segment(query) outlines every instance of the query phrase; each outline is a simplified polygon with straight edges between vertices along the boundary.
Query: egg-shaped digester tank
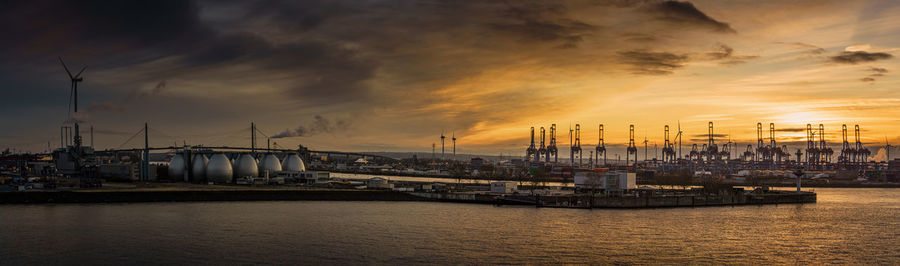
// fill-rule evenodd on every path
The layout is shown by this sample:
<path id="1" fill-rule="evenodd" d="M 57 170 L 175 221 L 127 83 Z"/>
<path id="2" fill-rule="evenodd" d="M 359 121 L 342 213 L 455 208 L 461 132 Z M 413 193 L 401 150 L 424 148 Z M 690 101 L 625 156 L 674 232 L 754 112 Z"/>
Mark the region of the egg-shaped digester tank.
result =
<path id="1" fill-rule="evenodd" d="M 198 154 L 193 157 L 192 163 L 192 173 L 193 177 L 192 181 L 204 181 L 206 172 L 206 167 L 209 161 L 209 160 L 204 154 Z"/>
<path id="2" fill-rule="evenodd" d="M 244 177 L 256 177 L 259 175 L 258 166 L 256 159 L 250 154 L 243 154 L 237 159 L 235 166 L 236 170 L 235 171 L 235 176 L 239 178 Z"/>
<path id="3" fill-rule="evenodd" d="M 170 160 L 168 168 L 168 175 L 170 180 L 179 180 L 183 179 L 185 168 L 185 162 L 184 157 L 181 153 L 176 153 Z"/>
<path id="4" fill-rule="evenodd" d="M 305 165 L 301 158 L 296 154 L 291 154 L 287 155 L 282 163 L 282 170 L 286 171 L 290 171 L 297 172 L 306 171 Z"/>
<path id="5" fill-rule="evenodd" d="M 230 159 L 226 155 L 221 153 L 217 153 L 212 156 L 209 161 L 206 168 L 206 177 L 209 182 L 220 183 L 230 183 L 232 179 L 233 174 L 233 170 L 232 165 Z"/>
<path id="6" fill-rule="evenodd" d="M 274 177 L 277 171 L 281 171 L 282 169 L 281 164 L 279 160 L 275 155 L 270 153 L 270 154 L 265 155 L 264 159 L 260 162 L 261 164 L 259 171 L 260 176 L 263 178 L 268 171 L 269 177 Z"/>

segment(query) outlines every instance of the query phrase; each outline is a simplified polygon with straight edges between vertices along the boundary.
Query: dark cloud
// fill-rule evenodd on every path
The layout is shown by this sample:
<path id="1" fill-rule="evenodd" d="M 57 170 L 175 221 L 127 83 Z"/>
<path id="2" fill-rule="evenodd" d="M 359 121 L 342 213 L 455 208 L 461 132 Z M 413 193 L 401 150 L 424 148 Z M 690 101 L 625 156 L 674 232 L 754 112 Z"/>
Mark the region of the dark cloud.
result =
<path id="1" fill-rule="evenodd" d="M 883 68 L 874 67 L 870 67 L 869 70 L 870 71 L 874 72 L 878 74 L 880 74 L 887 73 L 888 71 L 887 69 Z"/>
<path id="2" fill-rule="evenodd" d="M 562 47 L 569 48 L 575 47 L 579 42 L 583 41 L 583 37 L 596 27 L 580 21 L 572 20 L 563 20 L 554 22 L 533 20 L 534 19 L 527 19 L 521 22 L 510 24 L 492 24 L 491 26 L 498 31 L 519 36 L 521 41 L 526 42 L 536 41 L 549 42 L 562 42 Z"/>
<path id="3" fill-rule="evenodd" d="M 618 56 L 621 62 L 630 65 L 633 74 L 648 75 L 666 75 L 671 74 L 675 70 L 682 68 L 688 60 L 688 56 L 665 52 L 655 52 L 644 50 L 633 50 L 629 51 L 618 52 Z"/>
<path id="4" fill-rule="evenodd" d="M 338 1 L 290 1 L 264 0 L 249 2 L 245 8 L 247 11 L 244 17 L 245 20 L 263 20 L 275 26 L 284 31 L 291 32 L 303 32 L 316 28 L 330 19 L 344 15 L 351 14 L 359 10 L 352 5 Z"/>
<path id="5" fill-rule="evenodd" d="M 872 82 L 876 81 L 876 78 L 881 77 L 885 75 L 885 73 L 889 72 L 887 69 L 883 68 L 873 67 L 871 67 L 866 70 L 874 73 L 870 74 L 866 77 L 860 79 L 860 81 L 865 82 Z"/>
<path id="6" fill-rule="evenodd" d="M 806 128 L 780 128 L 775 130 L 778 132 L 802 132 L 806 131 Z"/>
<path id="7" fill-rule="evenodd" d="M 893 57 L 891 54 L 879 52 L 871 53 L 863 51 L 847 52 L 846 51 L 838 55 L 830 57 L 831 61 L 836 63 L 851 64 L 870 62 L 881 60 L 889 59 Z"/>
<path id="8" fill-rule="evenodd" d="M 720 33 L 737 33 L 729 24 L 718 21 L 710 17 L 698 9 L 691 2 L 665 1 L 647 7 L 648 11 L 654 14 L 663 21 L 689 27 L 694 27 L 706 29 Z"/>
<path id="9" fill-rule="evenodd" d="M 296 85 L 289 89 L 294 99 L 311 100 L 323 103 L 338 103 L 368 98 L 369 89 L 362 82 L 373 77 L 377 64 L 358 58 L 355 51 L 336 43 L 305 39 L 274 43 L 258 33 L 238 31 L 222 31 L 200 21 L 199 7 L 192 1 L 107 2 L 101 1 L 87 1 L 75 3 L 66 1 L 52 2 L 30 5 L 6 4 L 0 13 L 6 20 L 0 31 L 5 36 L 16 36 L 20 41 L 0 44 L 8 56 L 54 57 L 58 54 L 72 55 L 73 60 L 84 62 L 99 70 L 115 70 L 156 61 L 165 58 L 176 59 L 147 70 L 136 77 L 143 79 L 183 78 L 197 73 L 240 64 L 254 67 L 265 74 L 279 74 L 292 77 Z M 152 94 L 162 93 L 166 87 L 164 81 L 148 91 L 131 90 L 125 101 Z M 221 77 L 228 80 L 254 79 L 254 75 Z M 278 25 L 290 22 L 283 15 L 269 17 L 280 18 Z M 109 104 L 97 104 L 96 110 L 109 110 Z M 40 20 L 55 21 L 60 23 L 35 23 Z M 42 51 L 39 55 L 28 55 L 29 51 Z M 280 12 L 284 10 L 270 7 L 270 12 Z M 307 30 L 319 22 L 308 22 Z M 131 80 L 131 85 L 145 80 Z M 23 44 L 38 43 L 38 47 Z M 33 58 L 25 61 L 40 61 Z"/>
<path id="10" fill-rule="evenodd" d="M 349 129 L 351 122 L 346 120 L 342 120 L 332 121 L 317 114 L 312 122 L 306 125 L 301 125 L 294 129 L 287 129 L 271 137 L 272 138 L 302 137 L 311 136 L 322 133 L 335 133 L 340 131 L 344 131 Z"/>
<path id="11" fill-rule="evenodd" d="M 714 51 L 706 53 L 706 56 L 712 60 L 721 60 L 720 65 L 730 66 L 735 65 L 746 63 L 746 60 L 754 59 L 760 57 L 753 55 L 735 55 L 733 48 L 723 43 L 719 43 Z"/>
<path id="12" fill-rule="evenodd" d="M 821 54 L 825 53 L 825 49 L 822 48 L 814 45 L 801 42 L 777 42 L 781 44 L 786 44 L 802 49 L 806 50 L 807 53 L 816 54 Z"/>
<path id="13" fill-rule="evenodd" d="M 648 34 L 636 33 L 625 33 L 627 34 L 622 34 L 622 36 L 626 41 L 642 43 L 647 43 L 660 41 L 660 38 L 656 36 Z"/>
<path id="14" fill-rule="evenodd" d="M 583 41 L 583 37 L 598 27 L 565 16 L 566 8 L 558 3 L 522 2 L 517 5 L 510 4 L 505 10 L 498 12 L 499 17 L 503 18 L 505 22 L 486 23 L 490 28 L 501 34 L 507 34 L 513 36 L 523 42 L 561 42 L 559 47 L 572 48 Z"/>
<path id="15" fill-rule="evenodd" d="M 708 51 L 707 56 L 711 57 L 714 60 L 719 60 L 731 57 L 733 53 L 734 49 L 731 47 L 725 44 L 721 43 L 717 45 L 717 50 L 713 52 L 709 52 Z"/>
<path id="16" fill-rule="evenodd" d="M 731 66 L 743 64 L 747 62 L 746 60 L 736 59 L 732 59 L 720 62 L 720 65 L 727 66 Z M 745 58 L 749 59 L 758 58 L 758 56 L 745 56 Z"/>

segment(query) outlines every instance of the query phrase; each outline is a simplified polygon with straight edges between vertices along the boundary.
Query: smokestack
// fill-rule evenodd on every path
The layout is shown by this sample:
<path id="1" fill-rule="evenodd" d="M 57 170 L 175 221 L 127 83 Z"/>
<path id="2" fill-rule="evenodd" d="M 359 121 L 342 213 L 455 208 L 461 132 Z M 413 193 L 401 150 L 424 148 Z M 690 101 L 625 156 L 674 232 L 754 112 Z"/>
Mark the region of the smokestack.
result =
<path id="1" fill-rule="evenodd" d="M 255 134 L 256 130 L 255 127 L 255 123 L 251 122 L 251 152 L 254 156 L 256 154 L 255 150 L 256 146 L 256 139 Z"/>

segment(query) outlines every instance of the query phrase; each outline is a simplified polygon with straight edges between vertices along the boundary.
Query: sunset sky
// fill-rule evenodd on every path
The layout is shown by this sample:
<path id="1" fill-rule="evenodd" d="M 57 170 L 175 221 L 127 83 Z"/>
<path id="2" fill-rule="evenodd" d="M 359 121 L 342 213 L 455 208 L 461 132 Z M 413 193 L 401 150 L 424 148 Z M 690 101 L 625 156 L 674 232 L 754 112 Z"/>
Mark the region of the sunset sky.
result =
<path id="1" fill-rule="evenodd" d="M 0 100 L 0 146 L 39 152 L 59 145 L 59 128 L 67 119 L 68 79 L 56 56 L 61 56 L 73 71 L 88 66 L 79 88 L 81 129 L 94 125 L 97 149 L 140 146 L 138 139 L 121 145 L 148 121 L 151 128 L 151 146 L 168 146 L 176 143 L 249 146 L 250 121 L 282 147 L 293 148 L 299 143 L 314 149 L 353 151 L 429 151 L 442 132 L 456 135 L 459 153 L 522 155 L 528 143 L 529 127 L 559 126 L 560 143 L 568 144 L 568 127 L 581 123 L 584 147 L 597 144 L 597 124 L 606 125 L 606 142 L 616 149 L 628 141 L 628 124 L 635 124 L 637 142 L 662 143 L 663 125 L 682 126 L 685 144 L 705 139 L 709 120 L 715 123 L 718 142 L 730 138 L 745 146 L 756 141 L 756 122 L 777 124 L 779 142 L 806 140 L 805 124 L 824 124 L 829 142 L 840 142 L 840 125 L 861 125 L 864 143 L 876 153 L 885 138 L 900 146 L 900 59 L 900 2 L 896 1 L 520 1 L 147 1 L 141 4 L 114 1 L 7 1 L 0 5 L 0 78 L 3 96 Z"/>

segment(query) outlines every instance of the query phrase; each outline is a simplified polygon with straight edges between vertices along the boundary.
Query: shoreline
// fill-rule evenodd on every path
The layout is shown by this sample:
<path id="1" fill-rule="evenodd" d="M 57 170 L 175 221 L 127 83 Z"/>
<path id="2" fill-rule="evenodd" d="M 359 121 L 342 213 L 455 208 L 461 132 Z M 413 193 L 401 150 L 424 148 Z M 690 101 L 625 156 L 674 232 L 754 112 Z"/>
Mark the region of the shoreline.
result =
<path id="1" fill-rule="evenodd" d="M 42 191 L 0 192 L 0 205 L 7 204 L 87 203 L 132 203 L 155 202 L 197 202 L 220 201 L 297 201 L 301 200 L 316 201 L 421 201 L 422 199 L 403 192 L 371 190 L 312 190 L 290 189 L 205 189 L 201 190 L 114 190 L 110 191 L 98 190 Z"/>
<path id="2" fill-rule="evenodd" d="M 572 208 L 605 208 L 628 209 L 684 207 L 722 206 L 777 204 L 799 204 L 816 202 L 816 193 L 812 192 L 797 193 L 793 192 L 777 191 L 756 194 L 751 193 L 702 194 L 662 195 L 644 194 L 632 196 L 623 196 L 601 197 L 586 195 L 557 195 L 535 196 L 507 194 L 415 192 L 406 192 L 386 190 L 363 190 L 343 189 L 237 188 L 170 189 L 133 189 L 41 191 L 3 192 L 0 195 L 0 205 L 13 204 L 73 204 L 175 202 L 265 201 L 392 201 L 449 202 L 473 204 L 516 205 L 531 205 L 537 207 Z"/>

